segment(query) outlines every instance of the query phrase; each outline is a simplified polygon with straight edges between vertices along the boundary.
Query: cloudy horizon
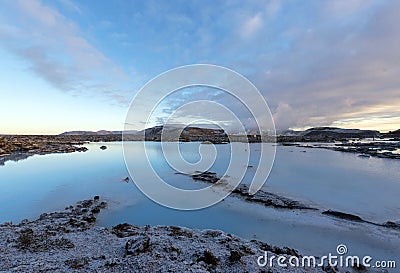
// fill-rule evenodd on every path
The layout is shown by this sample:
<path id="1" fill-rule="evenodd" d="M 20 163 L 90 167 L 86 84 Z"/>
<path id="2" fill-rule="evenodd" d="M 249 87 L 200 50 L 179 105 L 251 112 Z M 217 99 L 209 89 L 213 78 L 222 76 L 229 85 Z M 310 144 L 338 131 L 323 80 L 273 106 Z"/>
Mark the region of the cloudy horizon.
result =
<path id="1" fill-rule="evenodd" d="M 122 130 L 130 102 L 144 84 L 161 73 L 179 66 L 206 63 L 227 67 L 245 76 L 256 86 L 268 103 L 278 130 L 329 126 L 387 131 L 400 129 L 400 10 L 400 1 L 274 1 L 191 1 L 123 1 L 30 0 L 26 1 L 3 1 L 0 11 L 0 55 L 2 62 L 0 77 L 0 94 L 1 134 L 57 134 L 65 131 L 82 130 Z M 203 88 L 189 88 L 175 94 L 161 103 L 152 124 L 156 125 L 164 122 L 168 115 L 181 105 L 196 100 L 211 100 L 226 106 L 236 113 L 243 123 L 251 127 L 248 114 L 237 102 L 219 90 Z M 217 119 L 219 114 L 197 104 L 198 120 Z M 131 129 L 142 129 L 143 124 L 137 123 Z M 186 119 L 184 110 L 180 122 Z"/>

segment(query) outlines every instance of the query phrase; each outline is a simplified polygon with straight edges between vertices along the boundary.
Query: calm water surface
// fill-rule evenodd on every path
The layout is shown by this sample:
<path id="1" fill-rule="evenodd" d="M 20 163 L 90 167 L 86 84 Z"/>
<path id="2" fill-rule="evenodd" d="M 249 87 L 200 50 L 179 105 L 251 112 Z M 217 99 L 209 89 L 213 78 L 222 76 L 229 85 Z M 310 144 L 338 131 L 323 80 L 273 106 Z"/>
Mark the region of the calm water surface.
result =
<path id="1" fill-rule="evenodd" d="M 94 143 L 86 145 L 89 151 L 82 153 L 34 156 L 22 161 L 14 162 L 6 162 L 5 166 L 0 166 L 0 222 L 10 221 L 17 222 L 25 218 L 33 219 L 43 212 L 59 210 L 77 201 L 99 195 L 109 201 L 110 209 L 100 214 L 98 224 L 110 226 L 123 222 L 141 225 L 176 225 L 202 229 L 206 228 L 218 229 L 250 239 L 257 238 L 277 245 L 294 247 L 306 253 L 321 255 L 334 252 L 337 244 L 346 243 L 350 251 L 355 254 L 373 255 L 377 258 L 396 258 L 400 252 L 400 233 L 366 225 L 360 226 L 348 224 L 344 225 L 339 222 L 326 217 L 321 217 L 319 213 L 282 211 L 246 203 L 239 199 L 231 197 L 212 207 L 196 211 L 179 211 L 165 208 L 147 199 L 133 184 L 121 181 L 128 175 L 123 158 L 121 143 Z M 372 158 L 360 158 L 355 155 L 320 149 L 309 149 L 278 146 L 276 160 L 270 176 L 265 186 L 266 190 L 299 200 L 322 209 L 332 209 L 356 214 L 370 221 L 381 222 L 389 220 L 400 220 L 400 161 L 396 160 Z M 147 143 L 149 156 L 155 169 L 159 175 L 173 185 L 189 189 L 204 187 L 187 176 L 176 174 L 163 159 L 159 143 Z M 230 145 L 216 145 L 218 153 L 217 160 L 210 170 L 222 175 L 229 162 Z M 200 157 L 198 151 L 199 143 L 183 143 L 181 147 L 183 155 L 189 162 L 196 162 Z M 257 166 L 257 155 L 261 144 L 252 144 L 250 165 Z M 256 168 L 249 168 L 242 183 L 250 183 Z M 141 143 L 132 141 L 132 151 L 140 147 Z M 107 150 L 102 151 L 98 148 L 103 144 L 107 146 Z M 263 144 L 268 149 L 272 150 L 271 144 Z M 137 163 L 141 164 L 143 158 L 137 158 Z"/>

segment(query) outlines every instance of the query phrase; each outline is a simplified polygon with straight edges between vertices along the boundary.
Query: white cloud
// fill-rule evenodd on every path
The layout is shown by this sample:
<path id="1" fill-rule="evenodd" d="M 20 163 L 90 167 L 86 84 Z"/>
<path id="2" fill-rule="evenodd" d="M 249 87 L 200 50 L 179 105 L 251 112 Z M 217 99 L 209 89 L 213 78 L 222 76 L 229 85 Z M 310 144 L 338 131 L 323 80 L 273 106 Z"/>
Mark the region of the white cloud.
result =
<path id="1" fill-rule="evenodd" d="M 241 73 L 253 81 L 270 104 L 279 128 L 327 125 L 346 122 L 346 126 L 366 116 L 376 119 L 385 116 L 386 122 L 399 113 L 393 110 L 375 108 L 381 104 L 399 108 L 400 86 L 400 1 L 363 1 L 359 0 L 329 1 L 274 1 L 251 1 L 244 6 L 242 1 L 227 1 L 218 6 L 194 2 L 190 7 L 182 5 L 177 12 L 175 6 L 163 1 L 147 2 L 143 5 L 132 5 L 132 28 L 137 27 L 139 37 L 143 29 L 150 38 L 140 39 L 131 46 L 138 49 L 128 58 L 135 59 L 135 54 L 150 56 L 149 61 L 142 65 L 150 77 L 166 68 L 197 62 L 204 62 L 227 66 Z M 11 10 L 0 17 L 0 41 L 10 50 L 27 61 L 35 73 L 61 90 L 96 90 L 107 94 L 122 102 L 120 82 L 127 78 L 123 68 L 116 65 L 99 51 L 85 38 L 78 26 L 63 15 L 38 1 L 4 1 L 2 8 Z M 97 19 L 97 26 L 123 34 L 124 29 L 119 29 L 119 21 L 108 18 Z M 172 16 L 163 9 L 176 12 Z M 124 38 L 115 32 L 114 38 Z M 200 94 L 200 99 L 208 96 Z M 229 100 L 219 99 L 229 104 Z"/>
<path id="2" fill-rule="evenodd" d="M 251 77 L 272 106 L 276 119 L 276 124 L 278 128 L 316 126 L 335 124 L 340 124 L 346 119 L 346 126 L 366 126 L 368 117 L 374 120 L 374 125 L 379 125 L 377 121 L 379 117 L 386 117 L 382 121 L 386 130 L 390 122 L 393 130 L 400 126 L 397 119 L 390 118 L 400 115 L 394 108 L 400 109 L 400 71 L 399 67 L 400 59 L 400 53 L 398 49 L 400 45 L 400 7 L 398 2 L 387 2 L 381 5 L 359 6 L 355 3 L 336 7 L 337 14 L 351 12 L 351 16 L 344 21 L 337 16 L 322 19 L 318 16 L 303 28 L 299 27 L 293 28 L 288 49 L 270 55 L 266 54 L 266 58 L 258 61 L 254 68 L 256 72 Z M 319 10 L 313 10 L 317 15 L 323 10 L 331 9 L 332 2 L 324 2 Z M 271 73 L 267 75 L 263 72 L 266 66 L 271 67 Z M 291 28 L 295 22 L 291 22 L 285 29 Z M 380 107 L 381 105 L 390 106 L 390 110 Z M 306 31 L 311 27 L 313 31 Z"/>
<path id="3" fill-rule="evenodd" d="M 268 17 L 272 17 L 276 16 L 276 15 L 280 8 L 282 3 L 282 1 L 278 0 L 271 0 L 267 2 L 266 7 L 266 14 Z"/>
<path id="4" fill-rule="evenodd" d="M 78 26 L 56 10 L 36 0 L 29 1 L 11 1 L 3 3 L 9 14 L 0 18 L 0 29 L 1 45 L 27 62 L 33 72 L 61 91 L 66 91 L 77 93 L 105 94 L 109 89 L 122 91 L 125 87 L 117 84 L 118 82 L 127 81 L 128 77 L 121 67 L 116 65 L 84 38 Z M 118 101 L 122 101 L 119 97 Z"/>
<path id="5" fill-rule="evenodd" d="M 79 14 L 82 14 L 82 11 L 78 5 L 71 0 L 58 0 L 60 3 L 68 9 L 75 12 Z"/>
<path id="6" fill-rule="evenodd" d="M 244 38 L 250 38 L 254 36 L 260 29 L 262 26 L 263 21 L 262 18 L 261 13 L 257 13 L 257 14 L 251 17 L 246 19 L 243 23 L 240 30 L 240 35 Z"/>
<path id="7" fill-rule="evenodd" d="M 356 12 L 369 5 L 373 1 L 367 0 L 337 0 L 333 1 L 326 1 L 326 6 L 325 12 L 329 15 L 334 16 L 343 17 L 351 15 Z"/>

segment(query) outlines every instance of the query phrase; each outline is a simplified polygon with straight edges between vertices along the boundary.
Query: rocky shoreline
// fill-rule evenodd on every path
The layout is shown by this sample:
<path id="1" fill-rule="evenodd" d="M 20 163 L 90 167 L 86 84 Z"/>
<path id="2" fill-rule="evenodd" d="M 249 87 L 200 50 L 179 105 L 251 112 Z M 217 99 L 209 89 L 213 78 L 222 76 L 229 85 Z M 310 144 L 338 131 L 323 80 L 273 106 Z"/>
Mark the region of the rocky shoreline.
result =
<path id="1" fill-rule="evenodd" d="M 200 132 L 191 130 L 187 132 L 179 137 L 179 139 L 164 137 L 162 141 L 200 142 L 218 144 L 226 144 L 230 142 L 241 142 L 258 143 L 262 141 L 270 143 L 278 143 L 284 146 L 294 146 L 308 148 L 323 148 L 343 152 L 358 153 L 365 157 L 376 157 L 383 158 L 400 159 L 400 142 L 398 138 L 393 141 L 384 141 L 364 143 L 362 142 L 350 142 L 346 139 L 337 138 L 342 142 L 333 144 L 336 138 L 327 138 L 317 135 L 312 138 L 307 138 L 296 136 L 289 137 L 283 136 L 274 137 L 266 136 L 262 139 L 260 135 L 234 136 L 229 136 L 218 131 L 212 134 L 208 131 L 203 128 Z M 155 132 L 153 127 L 145 137 L 136 134 L 122 136 L 122 134 L 92 135 L 91 134 L 75 135 L 0 135 L 0 165 L 4 165 L 5 162 L 11 160 L 16 161 L 24 159 L 37 154 L 41 155 L 45 154 L 60 153 L 85 152 L 87 148 L 81 145 L 91 142 L 113 142 L 125 140 L 128 141 L 161 141 L 160 127 Z M 314 144 L 311 142 L 324 142 L 324 144 Z"/>
<path id="2" fill-rule="evenodd" d="M 129 224 L 120 224 L 111 228 L 95 226 L 97 214 L 108 205 L 96 195 L 94 199 L 81 201 L 74 206 L 69 206 L 63 211 L 43 214 L 37 219 L 32 221 L 24 220 L 20 224 L 5 223 L 0 226 L 0 272 L 179 272 L 268 272 L 272 273 L 295 272 L 346 272 L 331 267 L 313 268 L 283 268 L 276 265 L 272 267 L 260 267 L 257 263 L 257 258 L 266 251 L 271 255 L 278 255 L 302 257 L 296 250 L 288 248 L 279 248 L 257 240 L 246 240 L 230 234 L 214 230 L 196 230 L 173 226 L 136 226 Z"/>
<path id="3" fill-rule="evenodd" d="M 59 153 L 63 153 L 84 152 L 88 149 L 82 145 L 89 142 L 107 142 L 120 141 L 122 140 L 121 136 L 112 135 L 96 136 L 94 135 L 82 136 L 42 135 L 0 135 L 0 165 L 4 165 L 5 162 L 10 160 L 15 161 L 22 160 L 34 155 L 39 155 Z"/>
<path id="4" fill-rule="evenodd" d="M 325 149 L 342 152 L 350 153 L 359 154 L 360 157 L 375 157 L 379 158 L 400 159 L 400 141 L 380 141 L 378 142 L 347 142 L 335 143 L 334 145 L 318 144 L 311 144 L 289 143 L 281 143 L 282 146 L 293 146 L 303 148 L 318 148 Z"/>

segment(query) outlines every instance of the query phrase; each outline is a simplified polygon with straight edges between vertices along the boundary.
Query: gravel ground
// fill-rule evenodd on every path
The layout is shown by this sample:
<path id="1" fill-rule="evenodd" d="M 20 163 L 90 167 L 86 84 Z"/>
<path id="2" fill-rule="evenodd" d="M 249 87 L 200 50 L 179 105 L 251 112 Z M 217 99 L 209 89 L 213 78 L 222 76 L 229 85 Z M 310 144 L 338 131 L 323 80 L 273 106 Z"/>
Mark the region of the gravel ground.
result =
<path id="1" fill-rule="evenodd" d="M 85 200 L 67 208 L 63 212 L 43 213 L 38 220 L 30 221 L 25 220 L 18 224 L 5 223 L 0 226 L 0 272 L 232 272 L 236 273 L 245 272 L 347 272 L 332 268 L 283 268 L 276 265 L 272 267 L 259 267 L 256 259 L 267 250 L 269 255 L 301 256 L 296 250 L 288 248 L 280 248 L 255 240 L 249 241 L 221 231 L 209 230 L 196 230 L 172 226 L 135 226 L 128 224 L 121 224 L 111 228 L 100 227 L 95 225 L 97 214 L 103 209 L 107 207 L 107 202 L 102 202 L 97 195 L 93 200 Z M 350 269 L 348 272 L 367 272 Z"/>

